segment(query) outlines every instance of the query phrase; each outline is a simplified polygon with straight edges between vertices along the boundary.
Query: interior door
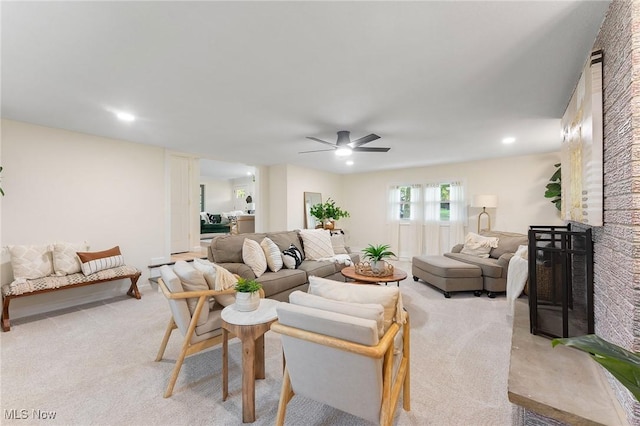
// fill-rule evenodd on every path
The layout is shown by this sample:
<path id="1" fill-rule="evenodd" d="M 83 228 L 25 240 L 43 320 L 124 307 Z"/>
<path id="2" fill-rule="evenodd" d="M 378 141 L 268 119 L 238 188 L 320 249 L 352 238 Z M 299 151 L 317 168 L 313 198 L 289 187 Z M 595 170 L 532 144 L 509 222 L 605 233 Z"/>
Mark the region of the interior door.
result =
<path id="1" fill-rule="evenodd" d="M 190 159 L 186 157 L 171 155 L 171 182 L 170 186 L 171 208 L 171 254 L 175 253 L 188 252 L 190 248 L 190 235 L 189 231 L 190 223 Z"/>

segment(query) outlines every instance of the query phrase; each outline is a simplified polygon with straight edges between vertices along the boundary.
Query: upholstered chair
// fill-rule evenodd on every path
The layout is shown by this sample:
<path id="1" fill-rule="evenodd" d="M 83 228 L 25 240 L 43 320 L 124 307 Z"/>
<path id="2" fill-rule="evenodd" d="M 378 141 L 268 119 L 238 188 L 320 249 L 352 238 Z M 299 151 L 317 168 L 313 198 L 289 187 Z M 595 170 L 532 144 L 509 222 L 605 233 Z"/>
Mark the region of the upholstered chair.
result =
<path id="1" fill-rule="evenodd" d="M 165 399 L 171 396 L 184 360 L 187 356 L 209 348 L 222 342 L 221 315 L 222 305 L 215 303 L 211 309 L 210 299 L 214 296 L 224 294 L 235 294 L 234 288 L 220 291 L 206 289 L 208 290 L 185 291 L 180 279 L 169 266 L 160 267 L 161 277 L 158 281 L 160 289 L 168 301 L 171 312 L 171 316 L 155 361 L 161 361 L 172 332 L 177 329 L 183 337 L 181 350 L 172 373 L 164 395 Z M 187 300 L 193 303 L 197 300 L 192 314 L 188 305 Z"/>
<path id="2" fill-rule="evenodd" d="M 286 363 L 276 423 L 283 426 L 288 402 L 296 395 L 301 395 L 381 425 L 392 424 L 401 390 L 403 394 L 403 408 L 408 411 L 410 407 L 410 385 L 409 348 L 410 332 L 408 316 L 404 310 L 396 316 L 395 308 L 402 305 L 398 288 L 332 282 L 328 284 L 322 283 L 322 290 L 314 289 L 314 282 L 325 279 L 314 278 L 310 283 L 309 295 L 298 291 L 291 294 L 290 303 L 282 303 L 277 307 L 278 321 L 272 325 L 271 330 L 282 334 L 282 344 Z M 388 300 L 394 294 L 396 299 Z M 360 303 L 349 301 L 357 299 Z"/>

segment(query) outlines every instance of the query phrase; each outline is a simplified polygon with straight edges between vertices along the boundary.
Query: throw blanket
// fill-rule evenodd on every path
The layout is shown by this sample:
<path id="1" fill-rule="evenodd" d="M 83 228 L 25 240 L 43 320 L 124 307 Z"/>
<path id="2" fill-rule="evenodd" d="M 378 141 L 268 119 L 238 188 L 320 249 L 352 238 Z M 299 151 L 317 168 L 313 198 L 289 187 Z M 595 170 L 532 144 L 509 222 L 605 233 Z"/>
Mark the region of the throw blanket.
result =
<path id="1" fill-rule="evenodd" d="M 215 290 L 219 291 L 228 289 L 234 287 L 237 283 L 237 277 L 226 269 L 214 263 L 212 263 L 216 271 L 215 282 Z"/>
<path id="2" fill-rule="evenodd" d="M 348 254 L 337 254 L 331 257 L 321 258 L 317 260 L 320 261 L 332 261 L 332 262 L 344 264 L 346 266 L 351 266 L 352 262 L 351 259 Z"/>
<path id="3" fill-rule="evenodd" d="M 507 297 L 510 314 L 513 314 L 514 304 L 515 301 L 520 295 L 524 289 L 528 278 L 528 247 L 525 245 L 521 245 L 509 262 L 507 281 Z"/>

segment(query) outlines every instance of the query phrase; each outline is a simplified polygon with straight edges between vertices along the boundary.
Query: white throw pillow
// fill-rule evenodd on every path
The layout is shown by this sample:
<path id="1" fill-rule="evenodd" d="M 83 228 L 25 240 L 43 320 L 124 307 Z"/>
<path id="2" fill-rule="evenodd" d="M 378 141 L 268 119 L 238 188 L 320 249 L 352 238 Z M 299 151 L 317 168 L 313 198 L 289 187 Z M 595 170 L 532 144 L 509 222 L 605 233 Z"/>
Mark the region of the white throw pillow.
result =
<path id="1" fill-rule="evenodd" d="M 278 247 L 272 240 L 267 237 L 265 237 L 260 244 L 260 245 L 264 252 L 268 266 L 271 271 L 276 272 L 283 268 L 283 261 L 282 256 Z"/>
<path id="2" fill-rule="evenodd" d="M 184 261 L 177 261 L 174 266 L 173 269 L 175 273 L 180 279 L 184 292 L 195 291 L 209 290 L 208 284 L 206 282 L 202 272 L 198 271 L 194 266 Z M 206 304 L 201 311 L 197 321 L 197 327 L 207 322 L 209 313 L 210 305 Z M 192 315 L 195 311 L 197 305 L 198 297 L 186 299 L 189 310 Z"/>
<path id="3" fill-rule="evenodd" d="M 318 277 L 310 276 L 308 293 L 335 300 L 350 302 L 369 304 L 373 303 L 382 305 L 384 308 L 384 330 L 386 331 L 394 321 L 400 324 L 404 323 L 406 319 L 403 308 L 401 295 L 399 288 L 395 287 L 349 284 Z"/>
<path id="4" fill-rule="evenodd" d="M 213 290 L 216 290 L 216 279 L 218 278 L 217 274 L 223 274 L 223 282 L 238 281 L 233 274 L 227 270 L 207 260 L 195 258 L 193 264 L 194 268 L 202 272 L 209 288 Z M 235 303 L 235 294 L 220 294 L 213 296 L 216 302 L 225 307 Z"/>
<path id="5" fill-rule="evenodd" d="M 332 245 L 330 231 L 321 229 L 307 229 L 299 231 L 302 240 L 305 253 L 305 258 L 309 260 L 318 260 L 335 256 Z"/>
<path id="6" fill-rule="evenodd" d="M 18 245 L 16 246 L 8 246 L 11 259 L 11 263 L 15 280 L 22 279 L 34 279 L 52 275 L 54 271 L 51 248 L 49 245 Z"/>
<path id="7" fill-rule="evenodd" d="M 484 258 L 488 258 L 492 248 L 497 248 L 499 239 L 496 237 L 486 237 L 475 233 L 469 232 L 465 238 L 465 243 L 460 253 Z"/>
<path id="8" fill-rule="evenodd" d="M 348 254 L 348 252 L 346 248 L 346 245 L 344 235 L 340 234 L 335 234 L 331 235 L 331 242 L 334 254 Z"/>
<path id="9" fill-rule="evenodd" d="M 340 301 L 327 298 L 299 291 L 294 291 L 289 296 L 289 303 L 319 309 L 332 312 L 354 316 L 361 318 L 368 319 L 376 321 L 379 337 L 384 336 L 384 308 L 381 304 L 373 303 L 369 304 Z"/>
<path id="10" fill-rule="evenodd" d="M 55 275 L 60 276 L 81 272 L 81 266 L 80 261 L 76 253 L 79 252 L 85 252 L 89 250 L 89 246 L 87 242 L 79 243 L 58 242 L 53 244 L 52 257 L 53 255 L 53 264 Z"/>
<path id="11" fill-rule="evenodd" d="M 260 277 L 267 269 L 267 263 L 264 251 L 262 249 L 259 243 L 253 240 L 246 238 L 245 237 L 242 249 L 242 254 L 243 262 L 251 268 L 256 277 Z"/>

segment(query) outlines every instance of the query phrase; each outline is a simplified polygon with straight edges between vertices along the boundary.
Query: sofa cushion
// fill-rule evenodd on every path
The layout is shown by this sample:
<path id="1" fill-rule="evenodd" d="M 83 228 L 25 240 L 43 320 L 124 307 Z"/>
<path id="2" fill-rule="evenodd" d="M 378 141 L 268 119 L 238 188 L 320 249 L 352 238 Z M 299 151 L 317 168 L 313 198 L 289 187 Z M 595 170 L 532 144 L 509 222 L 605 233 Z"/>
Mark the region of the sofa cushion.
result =
<path id="1" fill-rule="evenodd" d="M 304 259 L 303 255 L 297 247 L 293 243 L 289 247 L 282 252 L 282 257 L 284 265 L 287 269 L 297 269 L 301 264 Z"/>
<path id="2" fill-rule="evenodd" d="M 333 274 L 339 271 L 336 271 L 336 263 L 331 261 L 322 261 L 304 260 L 298 269 L 305 271 L 307 274 L 307 276 L 311 276 L 326 277 Z M 342 264 L 341 267 L 345 267 Z"/>
<path id="3" fill-rule="evenodd" d="M 334 253 L 331 241 L 330 231 L 322 229 L 306 229 L 300 231 L 300 236 L 302 240 L 305 253 L 305 259 L 312 260 L 317 260 L 329 258 L 334 256 Z"/>
<path id="4" fill-rule="evenodd" d="M 376 321 L 379 337 L 384 336 L 384 307 L 380 304 L 370 304 L 350 302 L 339 301 L 299 291 L 296 291 L 290 294 L 289 299 L 290 303 L 294 304 L 352 316 Z"/>
<path id="5" fill-rule="evenodd" d="M 488 259 L 491 249 L 497 247 L 499 242 L 497 237 L 489 237 L 480 235 L 470 232 L 466 235 L 464 244 L 461 253 Z"/>
<path id="6" fill-rule="evenodd" d="M 359 285 L 338 282 L 318 277 L 311 276 L 309 279 L 309 293 L 331 299 L 349 302 L 362 303 L 374 303 L 381 304 L 384 308 L 384 319 L 385 333 L 393 322 L 404 323 L 405 319 L 401 295 L 398 287 Z"/>
<path id="7" fill-rule="evenodd" d="M 260 245 L 264 252 L 269 269 L 274 272 L 278 272 L 283 267 L 283 263 L 281 251 L 277 245 L 269 238 L 265 237 L 260 244 Z"/>
<path id="8" fill-rule="evenodd" d="M 13 273 L 15 279 L 34 279 L 52 275 L 54 271 L 51 251 L 49 245 L 13 245 L 15 246 L 7 246 L 11 257 L 11 262 Z"/>
<path id="9" fill-rule="evenodd" d="M 86 252 L 89 248 L 88 242 L 76 243 L 58 242 L 60 243 L 54 243 L 52 252 L 53 258 L 53 266 L 56 277 L 81 272 L 81 265 L 78 257 L 76 253 L 79 251 L 82 252 Z"/>
<path id="10" fill-rule="evenodd" d="M 303 259 L 305 254 L 303 248 L 302 244 L 297 231 L 282 231 L 280 232 L 271 232 L 267 234 L 268 239 L 269 238 L 277 245 L 281 252 L 289 248 L 292 243 L 302 253 Z"/>
<path id="11" fill-rule="evenodd" d="M 246 237 L 259 243 L 265 238 L 266 234 L 260 233 L 248 233 L 250 234 L 232 235 L 222 235 L 214 237 L 211 242 L 209 252 L 213 257 L 212 261 L 219 264 L 222 263 L 243 263 L 242 252 L 243 243 Z"/>
<path id="12" fill-rule="evenodd" d="M 173 270 L 180 280 L 183 288 L 185 292 L 194 291 L 205 291 L 210 289 L 204 277 L 203 273 L 197 270 L 190 264 L 184 261 L 177 261 L 174 265 Z M 209 304 L 206 304 L 201 311 L 196 324 L 197 326 L 202 325 L 208 320 Z M 194 297 L 186 299 L 189 310 L 192 316 L 195 311 L 199 297 Z"/>
<path id="13" fill-rule="evenodd" d="M 331 237 L 331 242 L 334 253 L 335 254 L 348 254 L 348 251 L 347 251 L 345 239 L 343 234 L 339 233 L 337 234 L 332 234 Z"/>
<path id="14" fill-rule="evenodd" d="M 444 256 L 453 259 L 463 262 L 472 264 L 480 267 L 482 271 L 482 275 L 486 277 L 499 278 L 503 277 L 504 268 L 498 264 L 497 259 L 489 258 L 480 258 L 476 256 L 468 255 L 460 253 L 445 253 Z"/>
<path id="15" fill-rule="evenodd" d="M 506 253 L 515 253 L 520 245 L 528 245 L 528 238 L 525 234 L 496 231 L 482 231 L 480 235 L 499 238 L 498 247 L 492 249 L 489 256 L 496 259 Z"/>
<path id="16" fill-rule="evenodd" d="M 262 284 L 265 295 L 267 298 L 271 296 L 304 284 L 307 282 L 307 276 L 304 271 L 293 269 L 282 269 L 277 272 L 267 272 L 255 280 L 261 284 Z"/>
<path id="17" fill-rule="evenodd" d="M 267 269 L 267 262 L 265 254 L 259 243 L 246 237 L 243 244 L 242 252 L 243 262 L 251 267 L 256 277 L 260 277 Z"/>

